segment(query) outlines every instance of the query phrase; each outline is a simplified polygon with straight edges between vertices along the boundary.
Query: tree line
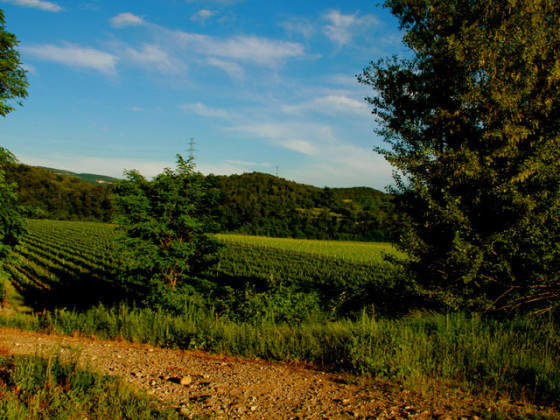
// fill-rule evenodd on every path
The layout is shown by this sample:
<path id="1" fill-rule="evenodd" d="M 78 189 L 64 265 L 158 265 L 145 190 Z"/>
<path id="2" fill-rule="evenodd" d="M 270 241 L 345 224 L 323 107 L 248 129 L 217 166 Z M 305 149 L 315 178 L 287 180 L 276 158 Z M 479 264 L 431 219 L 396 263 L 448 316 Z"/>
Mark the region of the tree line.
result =
<path id="1" fill-rule="evenodd" d="M 371 188 L 362 187 L 352 188 L 319 188 L 290 181 L 266 174 L 254 172 L 241 175 L 222 176 L 208 175 L 204 180 L 215 197 L 202 211 L 213 219 L 221 231 L 266 236 L 316 239 L 389 241 L 389 221 L 392 215 L 391 196 Z M 95 185 L 72 176 L 58 174 L 43 168 L 14 163 L 6 166 L 6 181 L 15 184 L 15 191 L 24 207 L 27 216 L 57 220 L 83 220 L 109 222 L 117 216 L 113 202 L 114 185 L 105 184 Z"/>
<path id="2" fill-rule="evenodd" d="M 6 182 L 14 185 L 14 191 L 17 195 L 23 208 L 23 214 L 28 217 L 58 220 L 84 220 L 106 222 L 112 221 L 113 215 L 112 190 L 103 185 L 96 185 L 83 181 L 75 177 L 57 174 L 45 169 L 13 162 L 4 166 Z"/>

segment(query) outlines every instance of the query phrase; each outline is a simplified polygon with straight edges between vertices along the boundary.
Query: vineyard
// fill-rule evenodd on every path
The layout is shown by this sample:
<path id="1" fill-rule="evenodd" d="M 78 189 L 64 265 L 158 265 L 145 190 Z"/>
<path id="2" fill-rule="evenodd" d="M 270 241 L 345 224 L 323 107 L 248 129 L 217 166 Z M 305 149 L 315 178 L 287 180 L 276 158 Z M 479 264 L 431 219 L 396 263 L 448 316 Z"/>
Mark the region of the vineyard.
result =
<path id="1" fill-rule="evenodd" d="M 218 263 L 206 276 L 221 287 L 220 297 L 224 300 L 224 293 L 249 288 L 253 291 L 264 293 L 280 286 L 290 288 L 290 292 L 313 293 L 319 301 L 321 307 L 333 313 L 346 314 L 369 305 L 382 312 L 398 309 L 402 295 L 409 292 L 400 282 L 393 266 L 382 260 L 382 252 L 394 252 L 389 245 L 351 242 L 306 241 L 227 235 L 219 235 L 218 239 L 225 243 L 220 252 Z M 14 264 L 9 267 L 9 274 L 16 290 L 34 310 L 59 307 L 86 307 L 101 302 L 110 304 L 123 300 L 131 292 L 115 281 L 119 264 L 116 256 L 118 232 L 114 225 L 98 223 L 43 220 L 27 220 L 28 234 L 23 237 L 22 245 L 14 256 Z"/>
<path id="2" fill-rule="evenodd" d="M 12 283 L 19 294 L 25 296 L 26 303 L 35 309 L 51 308 L 61 306 L 87 305 L 95 303 L 103 298 L 114 301 L 119 298 L 112 280 L 118 265 L 114 257 L 116 232 L 112 225 L 88 222 L 77 222 L 42 220 L 27 220 L 28 234 L 24 236 L 8 268 Z"/>
<path id="3" fill-rule="evenodd" d="M 313 256 L 338 258 L 344 261 L 366 264 L 371 263 L 378 263 L 387 254 L 397 255 L 398 253 L 390 243 L 374 242 L 336 241 L 320 240 L 277 238 L 231 234 L 218 234 L 217 238 L 224 243 L 229 244 L 249 245 L 264 248 L 295 252 L 309 254 Z"/>
<path id="4" fill-rule="evenodd" d="M 560 380 L 558 365 L 559 334 L 553 321 L 536 323 L 528 317 L 501 321 L 486 319 L 475 314 L 438 314 L 434 312 L 412 312 L 419 297 L 413 285 L 407 281 L 398 264 L 372 258 L 365 262 L 354 262 L 346 256 L 304 251 L 301 243 L 286 241 L 282 243 L 300 246 L 300 251 L 277 249 L 279 242 L 249 242 L 258 239 L 219 237 L 223 243 L 217 265 L 205 274 L 206 290 L 200 289 L 184 312 L 175 314 L 136 303 L 127 305 L 132 300 L 130 291 L 118 282 L 117 231 L 114 225 L 96 223 L 29 220 L 22 246 L 12 255 L 13 266 L 8 267 L 11 280 L 17 295 L 36 313 L 31 315 L 0 316 L 0 324 L 70 334 L 77 332 L 87 335 L 223 353 L 276 360 L 298 360 L 384 378 L 417 383 L 421 387 L 435 378 L 467 384 L 477 390 L 491 389 L 546 402 L 559 400 Z M 347 253 L 353 244 L 340 243 Z"/>

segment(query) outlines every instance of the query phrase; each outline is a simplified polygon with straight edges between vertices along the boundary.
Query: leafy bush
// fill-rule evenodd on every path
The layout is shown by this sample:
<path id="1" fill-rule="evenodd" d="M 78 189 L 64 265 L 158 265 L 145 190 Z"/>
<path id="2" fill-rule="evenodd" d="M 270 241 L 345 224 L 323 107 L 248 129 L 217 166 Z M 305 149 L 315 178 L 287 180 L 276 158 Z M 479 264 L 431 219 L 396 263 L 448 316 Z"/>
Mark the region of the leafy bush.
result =
<path id="1" fill-rule="evenodd" d="M 186 161 L 178 154 L 177 170 L 166 169 L 151 181 L 146 180 L 138 171 L 126 171 L 126 179 L 118 182 L 114 189 L 117 212 L 116 222 L 125 234 L 120 238 L 121 269 L 120 275 L 124 282 L 138 286 L 148 301 L 168 306 L 172 310 L 178 310 L 181 305 L 180 293 L 189 289 L 187 285 L 192 285 L 194 279 L 214 263 L 217 244 L 208 234 L 212 229 L 211 220 L 205 215 L 205 211 L 212 200 L 205 178 L 201 173 L 195 172 L 192 158 Z"/>

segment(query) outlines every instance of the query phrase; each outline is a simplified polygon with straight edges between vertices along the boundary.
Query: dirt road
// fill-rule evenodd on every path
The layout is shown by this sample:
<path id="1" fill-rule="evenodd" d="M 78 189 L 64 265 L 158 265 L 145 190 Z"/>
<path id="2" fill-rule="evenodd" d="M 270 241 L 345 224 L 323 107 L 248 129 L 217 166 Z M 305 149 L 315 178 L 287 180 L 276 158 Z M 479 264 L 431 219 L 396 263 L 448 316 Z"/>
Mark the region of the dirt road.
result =
<path id="1" fill-rule="evenodd" d="M 79 354 L 80 360 L 91 365 L 98 372 L 120 377 L 134 386 L 176 408 L 187 418 L 197 416 L 233 419 L 334 419 L 357 418 L 394 419 L 406 418 L 423 419 L 474 419 L 488 417 L 498 406 L 508 411 L 508 417 L 523 417 L 535 409 L 525 404 L 489 399 L 475 399 L 470 395 L 441 386 L 422 393 L 410 391 L 389 382 L 321 372 L 301 365 L 249 360 L 198 352 L 162 349 L 144 345 L 87 338 L 39 334 L 10 329 L 0 329 L 0 347 L 8 352 L 20 354 L 51 354 L 55 351 L 70 355 Z"/>

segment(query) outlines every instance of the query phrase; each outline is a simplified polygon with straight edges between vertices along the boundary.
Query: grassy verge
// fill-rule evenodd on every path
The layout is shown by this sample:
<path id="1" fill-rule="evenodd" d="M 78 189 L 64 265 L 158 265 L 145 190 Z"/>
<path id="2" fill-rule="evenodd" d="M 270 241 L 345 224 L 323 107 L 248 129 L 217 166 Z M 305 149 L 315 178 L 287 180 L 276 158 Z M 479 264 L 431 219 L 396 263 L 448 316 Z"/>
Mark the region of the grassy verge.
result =
<path id="1" fill-rule="evenodd" d="M 78 368 L 76 360 L 62 361 L 58 354 L 54 353 L 47 359 L 35 356 L 26 356 L 0 355 L 0 419 L 83 419 L 87 418 L 102 419 L 132 418 L 137 419 L 175 419 L 180 418 L 175 411 L 162 407 L 153 400 L 137 394 L 124 384 L 114 379 L 96 374 L 87 369 Z"/>
<path id="2" fill-rule="evenodd" d="M 164 312 L 147 309 L 132 309 L 125 306 L 110 309 L 100 306 L 82 313 L 62 310 L 40 316 L 18 315 L 0 318 L 0 325 L 69 334 L 75 332 L 111 339 L 116 338 L 162 346 L 195 349 L 273 360 L 306 361 L 329 369 L 342 370 L 402 381 L 412 386 L 433 380 L 454 381 L 469 390 L 494 391 L 533 402 L 552 402 L 560 400 L 560 333 L 553 323 L 522 318 L 500 322 L 462 314 L 443 315 L 427 314 L 395 320 L 378 320 L 365 314 L 357 320 L 343 320 L 320 323 L 283 324 L 272 322 L 266 316 L 260 324 L 234 322 L 209 311 L 197 309 L 187 310 L 184 316 L 176 317 Z"/>

